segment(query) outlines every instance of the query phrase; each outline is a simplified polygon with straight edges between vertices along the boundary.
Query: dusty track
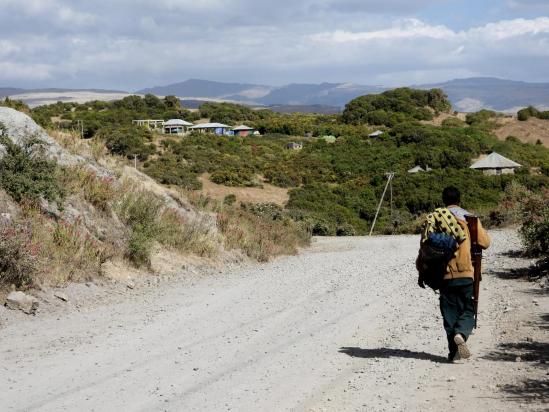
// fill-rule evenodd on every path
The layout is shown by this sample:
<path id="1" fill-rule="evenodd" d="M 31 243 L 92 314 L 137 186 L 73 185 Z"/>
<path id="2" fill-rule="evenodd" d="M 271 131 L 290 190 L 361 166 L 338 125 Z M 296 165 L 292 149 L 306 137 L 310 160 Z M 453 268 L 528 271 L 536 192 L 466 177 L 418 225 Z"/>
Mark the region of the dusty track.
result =
<path id="1" fill-rule="evenodd" d="M 535 329 L 523 322 L 549 312 L 548 297 L 535 295 L 537 306 L 532 303 L 531 283 L 500 279 L 512 267 L 526 264 L 498 254 L 518 245 L 512 232 L 494 232 L 495 245 L 486 258 L 487 275 L 483 285 L 480 327 L 470 341 L 476 359 L 464 365 L 445 364 L 446 348 L 435 294 L 417 288 L 413 262 L 418 244 L 415 236 L 324 239 L 316 240 L 312 248 L 301 255 L 192 282 L 170 284 L 146 293 L 136 292 L 119 302 L 61 315 L 45 314 L 18 322 L 10 321 L 1 329 L 0 411 L 88 411 L 149 411 L 156 410 L 183 411 L 382 410 L 450 410 L 487 411 L 516 410 L 520 405 L 529 410 L 543 410 L 542 397 L 502 391 L 503 385 L 518 385 L 525 379 L 547 379 L 535 356 L 520 363 L 498 355 L 498 344 L 534 336 L 535 341 L 547 342 L 547 329 Z"/>

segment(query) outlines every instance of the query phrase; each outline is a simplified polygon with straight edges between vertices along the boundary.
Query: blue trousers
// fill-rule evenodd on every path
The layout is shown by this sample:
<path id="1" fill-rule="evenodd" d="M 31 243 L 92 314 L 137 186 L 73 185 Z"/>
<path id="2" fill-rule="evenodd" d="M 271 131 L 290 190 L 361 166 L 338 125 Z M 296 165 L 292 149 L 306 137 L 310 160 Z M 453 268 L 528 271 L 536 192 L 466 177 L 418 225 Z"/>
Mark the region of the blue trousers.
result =
<path id="1" fill-rule="evenodd" d="M 445 282 L 443 286 L 440 290 L 440 308 L 448 341 L 449 356 L 453 357 L 457 351 L 457 346 L 454 341 L 454 336 L 459 333 L 467 340 L 471 333 L 474 327 L 473 279 L 468 278 L 458 279 Z"/>

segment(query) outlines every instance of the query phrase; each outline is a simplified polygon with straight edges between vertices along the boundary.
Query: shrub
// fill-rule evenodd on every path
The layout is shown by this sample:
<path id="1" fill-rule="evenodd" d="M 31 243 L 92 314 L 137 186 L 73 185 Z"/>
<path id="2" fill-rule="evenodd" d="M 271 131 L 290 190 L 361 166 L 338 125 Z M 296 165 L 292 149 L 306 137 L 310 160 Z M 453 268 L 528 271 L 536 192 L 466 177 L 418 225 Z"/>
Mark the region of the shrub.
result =
<path id="1" fill-rule="evenodd" d="M 114 186 L 114 178 L 110 177 L 99 177 L 94 173 L 78 166 L 72 167 L 62 168 L 59 173 L 59 180 L 68 191 L 72 193 L 81 193 L 86 200 L 98 209 L 107 212 L 110 208 L 110 204 L 116 193 L 116 189 Z"/>
<path id="2" fill-rule="evenodd" d="M 228 194 L 230 195 L 226 195 L 223 201 L 224 204 L 229 206 L 234 204 L 236 201 L 237 200 L 235 195 L 233 194 Z"/>
<path id="3" fill-rule="evenodd" d="M 221 184 L 226 186 L 237 187 L 237 186 L 244 187 L 253 187 L 259 185 L 255 178 L 254 174 L 250 170 L 242 169 L 236 169 L 234 170 L 221 170 L 213 172 L 210 177 L 211 181 L 217 184 Z"/>
<path id="4" fill-rule="evenodd" d="M 152 133 L 147 129 L 142 127 L 128 126 L 116 128 L 110 127 L 99 129 L 98 136 L 105 141 L 106 146 L 112 154 L 122 155 L 130 159 L 136 155 L 138 159 L 143 161 L 156 152 L 156 148 L 152 142 Z"/>
<path id="5" fill-rule="evenodd" d="M 432 112 L 444 112 L 451 109 L 451 105 L 443 91 L 439 89 L 423 90 L 418 90 L 407 88 L 400 88 L 384 92 L 378 95 L 368 95 L 359 97 L 349 102 L 346 106 L 341 118 L 345 123 L 354 124 L 362 124 L 367 123 L 377 125 L 384 125 L 391 126 L 406 120 L 430 120 L 434 117 Z"/>
<path id="6" fill-rule="evenodd" d="M 127 190 L 124 194 L 118 206 L 117 212 L 122 221 L 129 226 L 131 232 L 128 240 L 127 249 L 127 254 L 129 259 L 138 266 L 150 264 L 150 258 L 152 247 L 158 235 L 160 228 L 157 221 L 157 217 L 161 211 L 163 203 L 160 199 L 151 193 L 133 188 L 133 190 Z"/>
<path id="7" fill-rule="evenodd" d="M 31 230 L 28 226 L 22 225 L 15 225 L 2 223 L 0 226 L 0 286 L 7 286 L 14 285 L 18 288 L 32 283 L 36 267 L 38 251 L 38 246 L 33 243 Z"/>
<path id="8" fill-rule="evenodd" d="M 523 242 L 528 252 L 534 255 L 547 255 L 549 252 L 549 189 L 543 189 L 541 193 L 533 194 L 523 199 L 520 209 L 522 216 L 522 226 L 519 232 Z"/>
<path id="9" fill-rule="evenodd" d="M 306 225 L 287 218 L 283 220 L 275 220 L 254 214 L 242 208 L 235 209 L 231 208 L 224 210 L 218 214 L 217 221 L 218 227 L 225 238 L 226 246 L 233 249 L 241 249 L 250 257 L 259 261 L 268 261 L 271 256 L 288 255 L 297 253 L 298 247 L 307 245 L 310 240 L 310 231 Z"/>
<path id="10" fill-rule="evenodd" d="M 144 168 L 144 172 L 162 184 L 179 186 L 186 189 L 193 190 L 198 190 L 202 188 L 202 183 L 197 179 L 197 174 L 191 171 L 187 163 L 177 158 L 173 155 L 168 154 L 158 159 L 151 160 L 145 163 Z"/>
<path id="11" fill-rule="evenodd" d="M 39 142 L 33 139 L 28 139 L 23 142 L 21 146 L 15 144 L 6 136 L 0 136 L 0 145 L 4 146 L 6 150 L 5 154 L 0 160 L 0 185 L 12 198 L 18 202 L 27 199 L 34 202 L 38 202 L 42 198 L 51 201 L 61 201 L 64 196 L 64 190 L 56 179 L 56 175 L 57 167 L 56 163 L 45 158 L 39 147 Z"/>
<path id="12" fill-rule="evenodd" d="M 211 229 L 212 224 L 207 221 L 207 217 L 190 222 L 184 219 L 177 211 L 167 208 L 164 201 L 152 193 L 134 187 L 125 192 L 118 206 L 117 212 L 122 221 L 131 229 L 127 244 L 127 257 L 137 266 L 150 265 L 151 252 L 155 242 L 185 252 L 191 252 L 201 255 L 213 255 L 217 249 L 217 240 Z"/>
<path id="13" fill-rule="evenodd" d="M 172 248 L 182 252 L 191 252 L 201 256 L 212 256 L 217 252 L 219 243 L 217 237 L 212 230 L 213 227 L 209 215 L 202 218 L 197 218 L 190 222 L 183 218 L 177 211 L 170 209 L 163 210 L 159 219 L 159 227 L 157 239 L 161 244 Z"/>

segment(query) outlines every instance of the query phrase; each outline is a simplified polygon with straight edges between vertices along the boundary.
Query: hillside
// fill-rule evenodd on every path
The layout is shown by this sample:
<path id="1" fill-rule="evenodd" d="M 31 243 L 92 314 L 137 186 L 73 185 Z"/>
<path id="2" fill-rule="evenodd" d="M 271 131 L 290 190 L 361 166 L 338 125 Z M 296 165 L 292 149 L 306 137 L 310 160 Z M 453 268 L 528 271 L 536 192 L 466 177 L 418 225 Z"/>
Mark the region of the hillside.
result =
<path id="1" fill-rule="evenodd" d="M 462 120 L 451 115 L 450 104 L 440 89 L 424 90 L 401 88 L 379 94 L 362 96 L 349 102 L 341 115 L 304 114 L 300 113 L 285 114 L 226 103 L 203 104 L 196 113 L 182 109 L 177 99 L 170 97 L 162 99 L 149 95 L 144 98 L 133 96 L 110 103 L 81 105 L 61 104 L 37 108 L 32 111 L 33 117 L 48 127 L 77 128 L 84 122 L 84 135 L 105 146 L 114 155 L 132 159 L 137 155 L 139 168 L 160 183 L 189 191 L 209 204 L 209 193 L 233 206 L 275 221 L 289 219 L 318 235 L 346 235 L 367 233 L 373 220 L 378 202 L 385 185 L 385 172 L 396 172 L 393 189 L 393 209 L 384 203 L 376 229 L 382 233 L 406 233 L 415 231 L 421 215 L 440 204 L 440 192 L 445 185 L 457 185 L 462 189 L 465 206 L 484 216 L 488 224 L 499 224 L 505 217 L 499 206 L 505 190 L 512 182 L 537 192 L 547 185 L 549 169 L 549 150 L 533 144 L 525 144 L 516 139 L 499 140 L 494 133 L 495 122 L 506 117 L 487 111 L 470 114 Z M 196 121 L 200 119 L 235 125 L 244 123 L 255 128 L 262 135 L 254 138 L 193 133 L 183 136 L 168 136 L 131 125 L 133 118 L 174 118 Z M 488 176 L 469 168 L 475 158 L 493 150 L 523 165 L 516 175 Z M 288 199 L 284 207 L 252 203 L 270 202 L 270 195 L 260 188 L 266 184 L 288 190 Z M 406 172 L 415 166 L 433 169 L 429 172 L 412 175 Z M 303 142 L 303 150 L 286 150 L 290 142 Z M 203 190 L 216 188 L 203 182 L 207 173 L 209 182 L 219 186 L 214 192 Z M 368 135 L 379 128 L 383 133 L 373 139 Z M 437 122 L 437 116 L 446 116 L 445 120 Z"/>
<path id="2" fill-rule="evenodd" d="M 176 272 L 186 263 L 212 265 L 247 255 L 255 260 L 268 260 L 272 255 L 296 253 L 297 247 L 307 244 L 309 236 L 305 230 L 287 219 L 281 219 L 275 222 L 251 211 L 240 211 L 210 199 L 207 204 L 183 190 L 163 186 L 145 174 L 129 166 L 129 161 L 109 155 L 103 142 L 79 139 L 79 135 L 69 131 L 50 131 L 49 135 L 25 114 L 7 107 L 0 107 L 0 251 L 2 266 L 0 276 L 0 294 L 12 286 L 23 289 L 44 285 L 56 285 L 105 277 L 124 281 L 151 271 Z M 254 232 L 262 224 L 264 231 Z"/>

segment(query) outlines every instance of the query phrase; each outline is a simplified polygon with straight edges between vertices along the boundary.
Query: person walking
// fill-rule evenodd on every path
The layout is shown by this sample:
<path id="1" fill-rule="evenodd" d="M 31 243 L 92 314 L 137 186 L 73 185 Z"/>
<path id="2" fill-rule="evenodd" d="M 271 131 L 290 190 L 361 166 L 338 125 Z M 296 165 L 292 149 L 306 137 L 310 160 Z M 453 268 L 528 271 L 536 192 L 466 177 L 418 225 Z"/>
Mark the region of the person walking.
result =
<path id="1" fill-rule="evenodd" d="M 470 213 L 460 207 L 461 195 L 459 190 L 455 187 L 447 187 L 443 190 L 442 197 L 445 208 L 440 208 L 428 215 L 422 235 L 422 248 L 430 233 L 443 233 L 454 238 L 458 247 L 445 268 L 438 269 L 443 272 L 439 274 L 442 279 L 439 289 L 440 293 L 440 309 L 448 342 L 448 360 L 452 362 L 462 359 L 468 359 L 471 355 L 467 342 L 475 324 L 475 313 L 473 293 L 474 270 L 471 255 L 471 241 L 469 229 L 465 217 Z M 421 248 L 416 264 L 419 273 L 418 282 L 419 287 L 425 288 L 425 256 Z M 485 249 L 490 246 L 490 239 L 479 220 L 478 225 L 478 243 L 481 248 Z"/>

